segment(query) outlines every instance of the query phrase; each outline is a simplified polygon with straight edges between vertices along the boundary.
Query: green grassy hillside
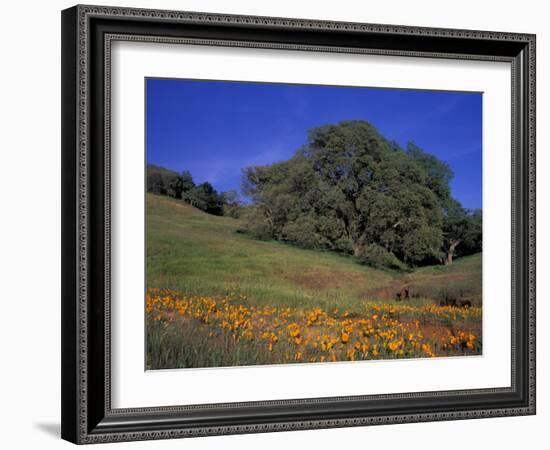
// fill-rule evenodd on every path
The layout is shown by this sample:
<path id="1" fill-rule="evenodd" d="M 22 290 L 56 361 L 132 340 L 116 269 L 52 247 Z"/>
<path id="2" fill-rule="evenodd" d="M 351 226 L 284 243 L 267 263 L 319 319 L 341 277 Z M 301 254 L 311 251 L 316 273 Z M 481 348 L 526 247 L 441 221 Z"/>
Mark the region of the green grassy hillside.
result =
<path id="1" fill-rule="evenodd" d="M 480 301 L 481 285 L 481 254 L 457 260 L 452 266 L 425 267 L 406 274 L 360 266 L 350 258 L 327 252 L 304 250 L 280 243 L 259 241 L 237 232 L 239 221 L 229 218 L 209 215 L 179 201 L 164 197 L 147 194 L 147 288 L 166 288 L 197 295 L 219 295 L 229 293 L 242 296 L 246 302 L 279 306 L 310 306 L 314 304 L 327 308 L 340 307 L 353 311 L 356 305 L 367 300 L 393 301 L 395 293 L 404 285 L 420 297 L 415 302 L 437 301 L 444 291 L 451 291 L 456 295 L 472 298 L 476 303 Z"/>

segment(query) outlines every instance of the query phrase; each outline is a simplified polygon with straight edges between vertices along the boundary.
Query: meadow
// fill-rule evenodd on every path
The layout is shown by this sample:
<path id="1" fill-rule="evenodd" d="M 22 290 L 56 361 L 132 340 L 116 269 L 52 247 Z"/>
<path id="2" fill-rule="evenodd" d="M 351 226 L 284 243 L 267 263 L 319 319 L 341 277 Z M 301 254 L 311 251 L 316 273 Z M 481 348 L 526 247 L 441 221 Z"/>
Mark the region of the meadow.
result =
<path id="1" fill-rule="evenodd" d="M 207 214 L 172 198 L 147 193 L 147 297 L 147 369 L 341 361 L 375 359 L 473 355 L 481 354 L 481 253 L 460 258 L 449 266 L 429 266 L 406 272 L 371 268 L 357 264 L 349 257 L 329 252 L 302 249 L 279 242 L 258 240 L 238 232 L 240 220 Z M 399 302 L 395 294 L 406 288 L 411 297 Z M 449 303 L 450 299 L 468 301 L 468 307 L 461 308 Z"/>

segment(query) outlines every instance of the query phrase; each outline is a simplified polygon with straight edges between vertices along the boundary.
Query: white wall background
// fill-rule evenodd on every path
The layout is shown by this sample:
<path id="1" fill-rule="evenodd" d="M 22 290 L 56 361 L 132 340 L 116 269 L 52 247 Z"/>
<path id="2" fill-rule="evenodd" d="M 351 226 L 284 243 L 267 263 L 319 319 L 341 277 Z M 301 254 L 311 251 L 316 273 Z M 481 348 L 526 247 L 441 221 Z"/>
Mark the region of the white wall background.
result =
<path id="1" fill-rule="evenodd" d="M 60 10 L 73 5 L 71 1 L 53 0 L 46 2 L 30 1 L 4 4 L 2 9 L 0 91 L 1 146 L 0 151 L 0 270 L 2 285 L 0 300 L 0 442 L 3 448 L 69 448 L 70 444 L 59 439 L 60 368 Z M 550 327 L 543 328 L 550 309 L 546 303 L 550 265 L 542 256 L 550 250 L 550 239 L 546 231 L 550 225 L 550 211 L 544 195 L 550 189 L 550 177 L 544 177 L 550 166 L 548 124 L 550 117 L 550 92 L 545 80 L 550 79 L 550 36 L 544 2 L 533 0 L 513 1 L 503 0 L 454 2 L 393 0 L 370 2 L 310 0 L 284 0 L 259 2 L 251 0 L 157 0 L 111 0 L 105 3 L 111 5 L 353 21 L 537 33 L 538 107 L 538 279 L 538 416 L 389 426 L 215 437 L 185 440 L 115 444 L 120 448 L 187 448 L 192 449 L 229 448 L 249 449 L 357 446 L 375 448 L 439 449 L 510 448 L 541 448 L 546 436 L 544 424 L 550 423 L 548 377 Z"/>

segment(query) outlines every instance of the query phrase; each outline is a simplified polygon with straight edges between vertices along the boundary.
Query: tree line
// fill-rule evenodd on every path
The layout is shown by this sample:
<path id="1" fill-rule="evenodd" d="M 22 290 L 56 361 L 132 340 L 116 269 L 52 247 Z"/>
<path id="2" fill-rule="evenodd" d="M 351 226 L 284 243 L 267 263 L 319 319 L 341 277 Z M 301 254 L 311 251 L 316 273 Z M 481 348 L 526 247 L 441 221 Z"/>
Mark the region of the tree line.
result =
<path id="1" fill-rule="evenodd" d="M 214 187 L 208 182 L 204 182 L 196 185 L 190 171 L 184 171 L 180 173 L 155 165 L 149 164 L 147 167 L 147 192 L 170 197 L 181 200 L 207 213 L 220 216 L 227 215 L 235 218 L 239 217 L 241 210 L 243 206 L 236 191 L 232 190 L 226 192 L 218 193 Z"/>
<path id="2" fill-rule="evenodd" d="M 260 239 L 275 239 L 311 249 L 325 249 L 352 255 L 360 263 L 373 266 L 403 269 L 412 266 L 438 263 L 451 264 L 455 257 L 481 252 L 482 238 L 482 210 L 467 210 L 451 195 L 450 182 L 454 176 L 451 168 L 444 162 L 410 142 L 405 149 L 383 137 L 374 126 L 364 121 L 346 121 L 338 124 L 322 126 L 309 130 L 307 143 L 298 150 L 291 159 L 273 164 L 246 168 L 243 175 L 243 191 L 253 202 L 246 219 L 245 231 Z"/>

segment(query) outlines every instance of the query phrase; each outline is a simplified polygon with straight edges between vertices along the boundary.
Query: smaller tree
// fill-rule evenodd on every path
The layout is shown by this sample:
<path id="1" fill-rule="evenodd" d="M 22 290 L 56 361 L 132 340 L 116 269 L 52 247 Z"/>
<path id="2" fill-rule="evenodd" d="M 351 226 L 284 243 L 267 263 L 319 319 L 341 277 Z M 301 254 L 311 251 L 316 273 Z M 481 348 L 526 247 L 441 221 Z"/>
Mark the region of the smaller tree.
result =
<path id="1" fill-rule="evenodd" d="M 160 166 L 149 164 L 147 167 L 147 191 L 160 195 L 166 195 L 177 199 L 181 199 L 183 189 L 182 178 L 178 173 Z"/>
<path id="2" fill-rule="evenodd" d="M 180 176 L 181 182 L 182 195 L 188 192 L 195 187 L 195 184 L 192 176 L 190 172 L 188 171 L 183 171 Z"/>
<path id="3" fill-rule="evenodd" d="M 159 195 L 163 195 L 166 191 L 164 184 L 163 178 L 160 172 L 153 170 L 147 170 L 147 191 Z"/>
<path id="4" fill-rule="evenodd" d="M 207 213 L 215 215 L 223 215 L 223 201 L 221 197 L 209 182 L 205 182 L 196 186 L 187 193 L 185 200 L 193 206 Z"/>
<path id="5" fill-rule="evenodd" d="M 238 218 L 242 215 L 243 205 L 236 190 L 233 189 L 222 193 L 221 196 L 223 203 L 223 215 L 228 216 L 234 218 Z"/>
<path id="6" fill-rule="evenodd" d="M 453 259 L 456 255 L 461 254 L 465 255 L 475 253 L 481 251 L 482 235 L 482 219 L 481 210 L 477 210 L 471 213 L 465 209 L 454 199 L 449 199 L 445 213 L 443 231 L 444 243 L 443 250 L 445 255 L 443 261 L 444 264 L 449 265 L 453 263 Z"/>
<path id="7" fill-rule="evenodd" d="M 176 199 L 181 199 L 183 190 L 182 181 L 181 177 L 176 173 L 169 173 L 165 176 L 166 194 L 167 195 Z"/>
<path id="8" fill-rule="evenodd" d="M 482 212 L 480 208 L 472 211 L 467 211 L 468 221 L 468 226 L 466 232 L 464 233 L 463 240 L 460 250 L 460 255 L 467 255 L 477 253 L 482 251 Z"/>

